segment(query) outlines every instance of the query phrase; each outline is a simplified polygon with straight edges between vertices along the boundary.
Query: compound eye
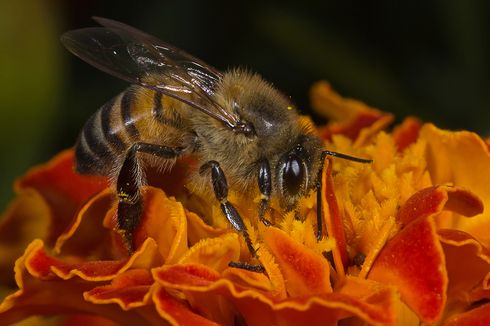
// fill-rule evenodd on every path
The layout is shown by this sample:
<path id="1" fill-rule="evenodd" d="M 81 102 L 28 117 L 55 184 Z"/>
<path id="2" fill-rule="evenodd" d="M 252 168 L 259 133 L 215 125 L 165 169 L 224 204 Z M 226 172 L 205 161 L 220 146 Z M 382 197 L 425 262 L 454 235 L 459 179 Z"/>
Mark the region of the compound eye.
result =
<path id="1" fill-rule="evenodd" d="M 304 163 L 302 159 L 297 155 L 293 153 L 289 153 L 283 162 L 282 169 L 282 187 L 285 192 L 290 196 L 295 196 L 299 194 L 306 186 L 306 168 Z"/>

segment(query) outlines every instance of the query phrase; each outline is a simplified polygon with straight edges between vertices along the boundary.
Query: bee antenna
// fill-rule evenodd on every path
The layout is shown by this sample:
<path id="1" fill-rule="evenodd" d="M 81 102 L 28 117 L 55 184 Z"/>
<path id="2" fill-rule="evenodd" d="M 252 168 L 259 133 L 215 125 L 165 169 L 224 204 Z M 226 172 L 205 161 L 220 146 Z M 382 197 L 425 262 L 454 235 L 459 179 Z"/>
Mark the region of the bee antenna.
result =
<path id="1" fill-rule="evenodd" d="M 322 162 L 324 160 L 326 156 L 331 156 L 360 163 L 373 163 L 373 159 L 366 159 L 353 156 L 333 151 L 325 150 L 321 152 L 321 158 Z"/>

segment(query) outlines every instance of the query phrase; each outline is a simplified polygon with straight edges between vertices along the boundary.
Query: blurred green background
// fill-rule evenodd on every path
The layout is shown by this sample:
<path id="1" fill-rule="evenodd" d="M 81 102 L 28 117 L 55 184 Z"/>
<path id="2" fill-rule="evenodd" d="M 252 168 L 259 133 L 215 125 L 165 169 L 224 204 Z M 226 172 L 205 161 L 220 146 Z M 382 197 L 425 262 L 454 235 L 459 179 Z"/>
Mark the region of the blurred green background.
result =
<path id="1" fill-rule="evenodd" d="M 60 150 L 72 146 L 84 121 L 103 103 L 125 88 L 126 84 L 102 73 L 76 59 L 59 45 L 59 37 L 64 30 L 96 25 L 89 17 L 96 15 L 120 20 L 157 36 L 201 58 L 219 69 L 240 66 L 259 72 L 293 99 L 303 111 L 308 112 L 308 89 L 315 80 L 326 79 L 343 95 L 359 99 L 371 105 L 396 114 L 399 119 L 409 115 L 416 115 L 446 128 L 474 130 L 484 135 L 489 135 L 490 113 L 490 52 L 490 2 L 483 0 L 452 1 L 436 0 L 421 2 L 401 1 L 285 1 L 280 5 L 256 1 L 169 1 L 21 0 L 0 0 L 0 149 L 0 208 L 4 208 L 11 195 L 11 182 L 33 165 L 47 160 Z"/>

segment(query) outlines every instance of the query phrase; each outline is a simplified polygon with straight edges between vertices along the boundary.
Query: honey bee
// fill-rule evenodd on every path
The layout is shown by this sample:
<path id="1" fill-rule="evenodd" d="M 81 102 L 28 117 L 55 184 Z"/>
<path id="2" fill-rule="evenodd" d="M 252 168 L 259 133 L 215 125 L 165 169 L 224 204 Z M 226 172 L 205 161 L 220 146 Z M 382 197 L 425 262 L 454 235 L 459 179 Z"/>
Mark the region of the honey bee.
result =
<path id="1" fill-rule="evenodd" d="M 133 251 L 133 233 L 139 222 L 143 206 L 141 188 L 145 181 L 145 165 L 150 164 L 171 168 L 177 158 L 191 155 L 201 166 L 188 177 L 187 184 L 190 189 L 216 198 L 224 215 L 235 229 L 242 234 L 250 252 L 256 257 L 254 248 L 240 214 L 228 199 L 228 191 L 232 189 L 242 194 L 260 194 L 258 217 L 266 226 L 271 224 L 265 217 L 272 198 L 285 210 L 294 209 L 298 199 L 319 187 L 319 177 L 325 156 L 330 155 L 365 163 L 371 161 L 325 150 L 320 138 L 309 128 L 300 123 L 299 114 L 286 97 L 258 75 L 245 70 L 235 69 L 223 73 L 187 53 L 143 32 L 122 23 L 103 18 L 94 18 L 102 27 L 85 28 L 67 32 L 62 37 L 62 42 L 68 50 L 90 64 L 133 85 L 108 102 L 89 118 L 82 130 L 75 146 L 76 171 L 82 174 L 110 176 L 114 181 L 118 198 L 117 225 L 129 251 Z M 317 225 L 317 237 L 321 237 L 322 224 L 319 211 Z"/>

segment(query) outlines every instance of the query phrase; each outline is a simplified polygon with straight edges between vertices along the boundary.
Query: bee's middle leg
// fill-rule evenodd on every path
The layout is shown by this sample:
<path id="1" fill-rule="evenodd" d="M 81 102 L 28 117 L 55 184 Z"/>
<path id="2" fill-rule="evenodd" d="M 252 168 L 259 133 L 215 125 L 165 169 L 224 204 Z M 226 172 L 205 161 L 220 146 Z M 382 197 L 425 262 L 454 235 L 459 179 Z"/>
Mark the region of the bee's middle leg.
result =
<path id="1" fill-rule="evenodd" d="M 131 146 L 127 153 L 118 175 L 116 185 L 118 199 L 119 197 L 117 215 L 118 231 L 122 236 L 129 253 L 134 252 L 133 233 L 139 223 L 143 208 L 143 200 L 140 188 L 142 183 L 142 168 L 137 153 L 140 152 L 148 153 L 166 159 L 171 159 L 181 155 L 184 150 L 182 147 L 170 147 L 140 142 Z"/>
<path id="2" fill-rule="evenodd" d="M 220 203 L 222 212 L 235 229 L 242 234 L 249 250 L 253 257 L 257 257 L 256 251 L 254 248 L 246 227 L 240 215 L 236 209 L 228 200 L 228 184 L 225 175 L 218 162 L 211 160 L 202 165 L 200 169 L 200 174 L 210 169 L 211 171 L 211 175 L 213 188 L 216 198 Z"/>

